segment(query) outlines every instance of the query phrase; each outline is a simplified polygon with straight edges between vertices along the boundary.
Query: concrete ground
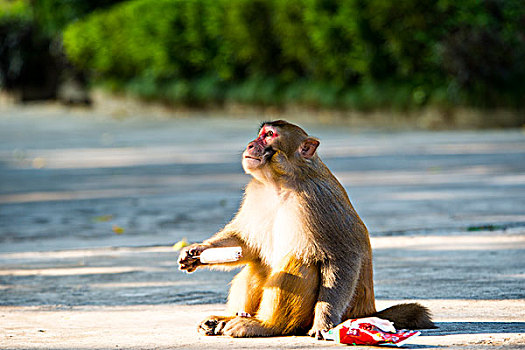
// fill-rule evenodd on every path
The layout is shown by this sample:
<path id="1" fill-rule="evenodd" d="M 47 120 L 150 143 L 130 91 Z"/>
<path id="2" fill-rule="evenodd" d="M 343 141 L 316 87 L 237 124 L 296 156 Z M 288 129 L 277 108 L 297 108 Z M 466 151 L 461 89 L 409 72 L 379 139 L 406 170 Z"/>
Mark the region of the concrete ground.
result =
<path id="1" fill-rule="evenodd" d="M 196 323 L 207 315 L 221 312 L 233 272 L 198 271 L 190 275 L 178 271 L 172 244 L 185 237 L 192 242 L 208 238 L 231 218 L 239 204 L 243 186 L 249 180 L 240 167 L 240 152 L 255 135 L 260 121 L 256 118 L 170 118 L 139 115 L 126 118 L 46 106 L 0 109 L 0 349 L 97 349 L 122 348 L 137 349 L 206 348 L 210 349 L 263 348 L 271 349 L 328 348 L 341 346 L 304 337 L 281 337 L 262 339 L 236 339 L 200 336 L 195 332 Z M 425 331 L 406 348 L 525 348 L 525 135 L 521 130 L 489 131 L 407 132 L 356 130 L 344 125 L 332 126 L 294 119 L 321 140 L 320 155 L 347 189 L 353 203 L 370 230 L 374 252 L 376 293 L 378 309 L 415 299 L 430 308 L 440 329 Z"/>

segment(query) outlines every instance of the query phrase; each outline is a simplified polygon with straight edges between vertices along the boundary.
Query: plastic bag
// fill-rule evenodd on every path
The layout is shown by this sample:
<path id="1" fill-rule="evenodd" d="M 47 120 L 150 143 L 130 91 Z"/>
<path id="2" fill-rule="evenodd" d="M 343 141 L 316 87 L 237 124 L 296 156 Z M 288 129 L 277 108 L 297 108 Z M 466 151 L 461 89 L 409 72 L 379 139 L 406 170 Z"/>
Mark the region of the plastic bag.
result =
<path id="1" fill-rule="evenodd" d="M 417 331 L 403 330 L 396 330 L 390 321 L 374 317 L 357 319 L 350 319 L 327 331 L 322 331 L 321 334 L 325 340 L 330 340 L 345 344 L 362 345 L 394 344 L 398 346 L 402 346 L 410 339 L 418 336 L 421 332 Z"/>

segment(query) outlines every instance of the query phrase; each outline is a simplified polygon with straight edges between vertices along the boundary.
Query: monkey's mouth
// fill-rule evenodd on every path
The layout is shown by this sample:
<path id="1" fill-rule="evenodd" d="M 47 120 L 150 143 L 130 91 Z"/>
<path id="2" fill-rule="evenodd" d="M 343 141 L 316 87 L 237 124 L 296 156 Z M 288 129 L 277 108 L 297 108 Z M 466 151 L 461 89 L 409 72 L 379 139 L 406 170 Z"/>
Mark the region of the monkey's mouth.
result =
<path id="1" fill-rule="evenodd" d="M 256 160 L 260 162 L 263 160 L 260 158 L 248 155 L 245 155 L 244 158 L 247 159 L 251 159 Z"/>

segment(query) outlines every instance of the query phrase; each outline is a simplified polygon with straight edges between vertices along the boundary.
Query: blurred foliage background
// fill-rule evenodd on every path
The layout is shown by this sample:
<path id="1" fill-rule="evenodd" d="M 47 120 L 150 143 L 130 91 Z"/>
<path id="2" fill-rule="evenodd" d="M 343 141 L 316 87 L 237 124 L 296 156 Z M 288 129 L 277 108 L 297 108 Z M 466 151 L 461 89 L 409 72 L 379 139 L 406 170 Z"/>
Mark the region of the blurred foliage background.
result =
<path id="1" fill-rule="evenodd" d="M 143 98 L 194 106 L 220 105 L 229 102 L 263 105 L 293 105 L 364 110 L 379 108 L 411 109 L 426 106 L 473 106 L 479 108 L 501 108 L 522 109 L 525 104 L 525 0 L 511 0 L 259 0 L 0 0 L 0 84 L 8 89 L 23 89 L 30 100 L 32 89 L 48 85 L 48 96 L 53 97 L 60 82 L 73 76 L 84 83 L 103 86 L 112 91 L 130 93 Z"/>

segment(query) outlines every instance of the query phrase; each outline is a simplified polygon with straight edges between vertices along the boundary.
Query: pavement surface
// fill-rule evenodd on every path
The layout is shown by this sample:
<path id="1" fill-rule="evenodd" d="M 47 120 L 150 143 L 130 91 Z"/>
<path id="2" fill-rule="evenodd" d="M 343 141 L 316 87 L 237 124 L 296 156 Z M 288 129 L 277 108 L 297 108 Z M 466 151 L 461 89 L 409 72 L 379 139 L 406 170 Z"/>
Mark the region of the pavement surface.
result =
<path id="1" fill-rule="evenodd" d="M 50 106 L 37 105 L 0 109 L 0 349 L 166 349 L 187 348 L 230 349 L 251 347 L 268 349 L 329 348 L 342 346 L 304 337 L 281 337 L 258 339 L 236 339 L 198 336 L 194 327 L 205 316 L 222 311 L 233 272 L 204 271 L 186 275 L 176 269 L 177 254 L 170 246 L 185 237 L 190 241 L 201 241 L 217 231 L 234 215 L 249 177 L 243 174 L 239 157 L 246 144 L 255 137 L 260 121 L 257 117 L 154 117 L 146 114 L 123 117 Z M 521 130 L 425 132 L 357 130 L 345 125 L 327 125 L 291 118 L 321 140 L 320 156 L 348 190 L 351 200 L 371 232 L 378 309 L 415 299 L 430 308 L 439 328 L 425 331 L 406 348 L 525 348 L 525 133 Z"/>

